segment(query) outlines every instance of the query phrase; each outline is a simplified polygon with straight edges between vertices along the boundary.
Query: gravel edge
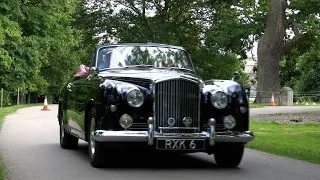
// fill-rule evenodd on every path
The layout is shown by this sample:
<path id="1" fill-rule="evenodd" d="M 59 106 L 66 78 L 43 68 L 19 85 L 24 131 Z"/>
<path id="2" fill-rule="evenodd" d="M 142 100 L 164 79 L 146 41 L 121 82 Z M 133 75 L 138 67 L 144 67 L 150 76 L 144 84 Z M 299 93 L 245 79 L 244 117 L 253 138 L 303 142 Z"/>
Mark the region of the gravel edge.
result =
<path id="1" fill-rule="evenodd" d="M 305 112 L 303 113 L 282 113 L 263 115 L 256 115 L 250 116 L 250 121 L 263 122 L 276 122 L 286 124 L 296 124 L 315 123 L 320 123 L 320 112 Z"/>

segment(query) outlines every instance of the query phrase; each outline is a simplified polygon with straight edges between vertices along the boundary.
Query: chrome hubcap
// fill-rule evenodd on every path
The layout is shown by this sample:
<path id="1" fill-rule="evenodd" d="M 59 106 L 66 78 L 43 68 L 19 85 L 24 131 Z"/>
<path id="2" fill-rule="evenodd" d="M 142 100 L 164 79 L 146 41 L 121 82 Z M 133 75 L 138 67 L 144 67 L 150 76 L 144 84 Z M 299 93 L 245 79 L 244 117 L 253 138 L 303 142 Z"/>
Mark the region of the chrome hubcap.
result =
<path id="1" fill-rule="evenodd" d="M 94 158 L 95 150 L 95 142 L 94 138 L 95 122 L 95 118 L 92 118 L 91 122 L 90 131 L 90 154 L 91 158 Z"/>

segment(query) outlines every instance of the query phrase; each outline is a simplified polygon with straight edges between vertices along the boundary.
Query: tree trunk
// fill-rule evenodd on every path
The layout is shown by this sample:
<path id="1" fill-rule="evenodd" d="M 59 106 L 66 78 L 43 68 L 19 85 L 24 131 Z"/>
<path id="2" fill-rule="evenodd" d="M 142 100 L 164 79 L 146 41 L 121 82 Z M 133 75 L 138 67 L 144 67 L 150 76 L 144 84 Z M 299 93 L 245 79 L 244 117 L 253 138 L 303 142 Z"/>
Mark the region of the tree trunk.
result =
<path id="1" fill-rule="evenodd" d="M 29 90 L 27 97 L 27 104 L 30 104 L 31 100 L 31 92 Z"/>
<path id="2" fill-rule="evenodd" d="M 267 21 L 265 31 L 261 37 L 258 43 L 258 65 L 257 69 L 258 75 L 257 94 L 255 102 L 258 103 L 269 103 L 271 99 L 271 94 L 275 92 L 275 99 L 277 99 L 278 92 L 280 89 L 279 64 L 283 50 L 284 41 L 286 26 L 285 20 L 286 22 L 285 10 L 287 5 L 285 0 L 270 0 L 270 2 L 267 17 Z"/>

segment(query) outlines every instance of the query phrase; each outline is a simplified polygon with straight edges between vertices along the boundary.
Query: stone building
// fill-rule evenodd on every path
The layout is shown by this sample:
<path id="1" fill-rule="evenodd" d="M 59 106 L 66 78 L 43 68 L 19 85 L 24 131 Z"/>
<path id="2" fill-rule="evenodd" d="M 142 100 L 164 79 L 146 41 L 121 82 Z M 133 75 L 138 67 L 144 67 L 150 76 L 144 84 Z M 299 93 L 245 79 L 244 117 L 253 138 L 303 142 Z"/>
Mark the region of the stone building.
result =
<path id="1" fill-rule="evenodd" d="M 249 58 L 244 61 L 246 61 L 245 70 L 244 68 L 245 73 L 248 73 L 249 75 L 249 86 L 251 87 L 250 96 L 253 97 L 256 95 L 256 90 L 257 84 L 255 68 L 257 65 L 257 61 L 251 58 Z"/>

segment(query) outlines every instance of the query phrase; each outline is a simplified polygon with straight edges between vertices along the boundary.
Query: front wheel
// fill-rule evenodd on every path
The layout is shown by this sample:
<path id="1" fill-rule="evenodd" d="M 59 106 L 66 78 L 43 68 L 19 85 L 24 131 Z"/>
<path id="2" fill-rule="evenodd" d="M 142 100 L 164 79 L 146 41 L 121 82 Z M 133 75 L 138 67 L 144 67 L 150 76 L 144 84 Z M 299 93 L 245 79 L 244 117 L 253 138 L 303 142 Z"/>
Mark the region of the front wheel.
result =
<path id="1" fill-rule="evenodd" d="M 242 143 L 220 143 L 222 144 L 217 144 L 217 146 L 214 153 L 215 160 L 218 165 L 224 167 L 237 167 L 240 163 L 242 159 L 244 150 L 244 144 Z"/>
<path id="2" fill-rule="evenodd" d="M 94 133 L 96 129 L 96 112 L 94 108 L 93 107 L 90 113 L 89 119 L 88 134 L 89 132 L 88 150 L 90 162 L 93 167 L 101 167 L 105 165 L 105 153 L 107 152 L 104 152 L 105 147 L 99 142 L 94 139 Z"/>

